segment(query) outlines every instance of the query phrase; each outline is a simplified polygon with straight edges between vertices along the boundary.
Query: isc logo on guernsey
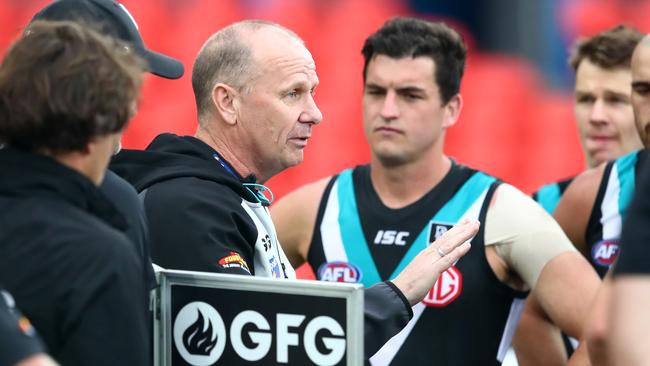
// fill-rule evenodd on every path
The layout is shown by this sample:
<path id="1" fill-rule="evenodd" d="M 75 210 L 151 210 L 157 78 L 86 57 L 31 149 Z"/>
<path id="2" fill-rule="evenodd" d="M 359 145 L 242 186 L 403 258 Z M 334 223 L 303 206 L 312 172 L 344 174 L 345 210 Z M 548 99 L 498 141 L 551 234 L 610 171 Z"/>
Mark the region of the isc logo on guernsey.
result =
<path id="1" fill-rule="evenodd" d="M 360 282 L 361 278 L 361 271 L 355 265 L 344 262 L 328 262 L 321 265 L 318 270 L 318 279 L 322 281 L 354 283 Z"/>
<path id="2" fill-rule="evenodd" d="M 379 230 L 376 235 L 374 240 L 374 244 L 389 245 L 393 245 L 404 246 L 406 243 L 406 238 L 411 234 L 405 231 L 385 230 Z"/>

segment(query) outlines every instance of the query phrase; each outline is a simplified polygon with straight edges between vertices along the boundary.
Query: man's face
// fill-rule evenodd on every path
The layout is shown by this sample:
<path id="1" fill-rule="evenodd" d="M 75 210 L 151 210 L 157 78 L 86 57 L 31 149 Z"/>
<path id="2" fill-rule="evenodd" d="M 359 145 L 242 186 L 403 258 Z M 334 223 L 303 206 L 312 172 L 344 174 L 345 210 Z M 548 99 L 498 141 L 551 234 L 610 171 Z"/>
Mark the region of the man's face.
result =
<path id="1" fill-rule="evenodd" d="M 588 166 L 593 167 L 607 160 L 611 160 L 642 147 L 634 124 L 634 116 L 630 100 L 631 90 L 630 86 L 631 78 L 630 70 L 626 68 L 605 69 L 593 64 L 589 59 L 585 59 L 579 64 L 576 74 L 575 103 L 575 116 L 582 146 L 586 156 Z"/>
<path id="2" fill-rule="evenodd" d="M 642 44 L 638 46 L 633 55 L 632 62 L 632 101 L 635 117 L 637 129 L 645 148 L 650 146 L 650 45 L 646 44 Z"/>
<path id="3" fill-rule="evenodd" d="M 435 65 L 433 60 L 428 57 L 404 58 L 396 59 L 383 55 L 377 55 L 368 63 L 363 98 L 364 129 L 374 157 L 386 165 L 400 165 L 424 159 L 442 149 L 444 130 L 454 124 L 457 113 L 452 112 L 450 105 L 455 103 L 459 104 L 459 96 L 454 97 L 446 106 L 442 104 L 439 89 L 434 79 Z"/>
<path id="4" fill-rule="evenodd" d="M 275 29 L 261 30 L 255 41 L 254 53 L 255 63 L 254 69 L 259 70 L 259 74 L 255 79 L 250 93 L 244 93 L 238 100 L 238 120 L 245 135 L 241 140 L 246 141 L 248 150 L 255 159 L 256 171 L 261 182 L 285 169 L 303 161 L 303 151 L 311 135 L 313 126 L 321 121 L 322 115 L 314 101 L 314 94 L 318 81 L 314 62 L 310 53 L 300 42 Z"/>

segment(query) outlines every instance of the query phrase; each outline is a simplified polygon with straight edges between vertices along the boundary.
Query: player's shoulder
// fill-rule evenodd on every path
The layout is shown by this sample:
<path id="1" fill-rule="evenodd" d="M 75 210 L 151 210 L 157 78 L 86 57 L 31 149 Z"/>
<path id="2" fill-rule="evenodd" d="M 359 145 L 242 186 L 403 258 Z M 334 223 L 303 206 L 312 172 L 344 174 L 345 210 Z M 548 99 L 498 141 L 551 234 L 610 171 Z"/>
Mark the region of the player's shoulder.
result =
<path id="1" fill-rule="evenodd" d="M 595 199 L 600 185 L 605 173 L 608 163 L 602 163 L 596 167 L 588 169 L 576 176 L 567 187 L 561 201 L 578 204 L 582 203 L 591 204 Z"/>
<path id="2" fill-rule="evenodd" d="M 278 203 L 291 201 L 292 202 L 297 202 L 306 203 L 314 201 L 319 202 L 328 184 L 335 176 L 329 176 L 310 183 L 306 184 L 294 190 L 288 194 L 278 201 Z"/>
<path id="3" fill-rule="evenodd" d="M 511 204 L 515 205 L 521 202 L 534 202 L 532 198 L 514 186 L 508 183 L 501 182 L 495 190 L 492 198 L 491 205 L 492 205 L 498 200 L 507 201 Z"/>
<path id="4" fill-rule="evenodd" d="M 517 188 L 507 183 L 501 183 L 495 191 L 488 209 L 488 215 L 492 221 L 496 220 L 507 226 L 535 229 L 532 226 L 551 220 L 550 215 L 530 196 L 526 194 Z"/>
<path id="5" fill-rule="evenodd" d="M 281 229 L 277 232 L 283 231 L 283 235 L 287 233 L 288 228 L 291 230 L 297 230 L 297 224 L 305 226 L 302 229 L 310 231 L 309 226 L 314 223 L 325 190 L 332 178 L 333 177 L 327 177 L 317 181 L 307 184 L 295 190 L 278 200 L 271 207 L 271 215 L 276 226 Z"/>
<path id="6" fill-rule="evenodd" d="M 587 170 L 578 175 L 567 188 L 554 211 L 553 216 L 573 243 L 583 254 L 587 251 L 585 234 L 595 205 L 603 176 L 606 169 L 611 164 L 607 163 L 602 163 L 601 165 Z"/>

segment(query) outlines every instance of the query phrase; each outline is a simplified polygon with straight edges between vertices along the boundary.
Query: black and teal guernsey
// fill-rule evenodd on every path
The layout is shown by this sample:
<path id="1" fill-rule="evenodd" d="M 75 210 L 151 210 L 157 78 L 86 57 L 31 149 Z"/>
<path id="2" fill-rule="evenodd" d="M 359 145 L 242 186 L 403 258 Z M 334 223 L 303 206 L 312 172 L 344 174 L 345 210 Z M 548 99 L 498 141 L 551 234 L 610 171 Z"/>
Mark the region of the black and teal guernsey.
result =
<path id="1" fill-rule="evenodd" d="M 547 184 L 541 187 L 537 192 L 533 193 L 533 199 L 541 205 L 549 214 L 553 214 L 560 200 L 566 189 L 570 184 L 573 181 L 574 177 L 571 177 L 555 183 Z"/>
<path id="2" fill-rule="evenodd" d="M 319 280 L 362 283 L 366 287 L 385 280 L 394 279 L 419 252 L 462 218 L 480 220 L 482 224 L 469 252 L 441 276 L 422 302 L 413 306 L 414 317 L 405 328 L 382 347 L 370 360 L 371 365 L 498 365 L 502 362 L 512 337 L 526 294 L 513 290 L 497 279 L 485 257 L 484 234 L 486 212 L 491 198 L 500 181 L 481 172 L 454 163 L 448 173 L 438 185 L 416 202 L 400 209 L 392 209 L 383 205 L 370 181 L 370 167 L 366 165 L 347 170 L 332 178 L 326 187 L 320 203 L 308 260 Z"/>
<path id="3" fill-rule="evenodd" d="M 624 246 L 618 261 L 613 269 L 615 275 L 624 275 L 647 276 L 650 272 L 650 233 L 650 227 L 648 223 L 650 219 L 650 161 L 644 159 L 645 161 L 637 179 L 637 188 L 622 230 L 622 239 Z"/>
<path id="4" fill-rule="evenodd" d="M 602 279 L 618 256 L 622 226 L 626 216 L 628 208 L 634 193 L 639 168 L 648 157 L 644 149 L 628 154 L 606 164 L 591 214 L 588 222 L 585 239 L 589 256 L 589 260 Z"/>

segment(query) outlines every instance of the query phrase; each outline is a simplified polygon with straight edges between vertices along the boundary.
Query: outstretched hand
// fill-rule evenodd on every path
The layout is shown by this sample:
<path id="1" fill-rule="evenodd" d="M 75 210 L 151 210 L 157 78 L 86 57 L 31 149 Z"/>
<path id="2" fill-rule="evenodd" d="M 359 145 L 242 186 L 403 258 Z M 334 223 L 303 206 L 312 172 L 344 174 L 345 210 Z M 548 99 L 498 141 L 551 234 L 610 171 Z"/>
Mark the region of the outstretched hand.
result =
<path id="1" fill-rule="evenodd" d="M 467 253 L 471 246 L 469 241 L 478 231 L 480 222 L 476 221 L 471 222 L 467 219 L 464 219 L 432 243 L 425 249 L 420 252 L 392 282 L 405 296 L 412 306 L 423 300 L 424 297 L 433 286 L 441 273 L 445 271 L 461 257 Z"/>
<path id="2" fill-rule="evenodd" d="M 39 353 L 24 360 L 18 363 L 16 366 L 57 366 L 59 365 L 50 358 L 50 357 L 42 353 Z"/>

